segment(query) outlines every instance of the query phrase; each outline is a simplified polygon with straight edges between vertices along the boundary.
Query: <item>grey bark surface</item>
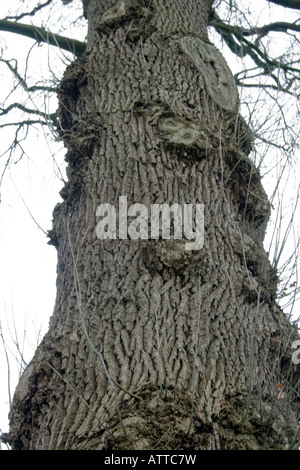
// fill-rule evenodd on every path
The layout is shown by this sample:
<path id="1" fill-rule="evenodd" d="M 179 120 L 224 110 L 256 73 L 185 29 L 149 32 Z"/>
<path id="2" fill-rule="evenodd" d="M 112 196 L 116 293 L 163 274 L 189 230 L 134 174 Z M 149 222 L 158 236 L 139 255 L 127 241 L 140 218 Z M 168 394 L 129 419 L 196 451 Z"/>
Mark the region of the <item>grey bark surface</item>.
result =
<path id="1" fill-rule="evenodd" d="M 207 27 L 211 4 L 209 0 L 136 1 L 84 0 L 84 10 L 89 22 L 87 52 L 67 68 L 59 89 L 59 118 L 62 137 L 67 148 L 68 182 L 62 192 L 63 202 L 55 207 L 53 218 L 53 228 L 49 235 L 58 252 L 56 303 L 49 330 L 17 386 L 11 413 L 10 444 L 16 449 L 286 449 L 294 439 L 297 417 L 293 410 L 293 391 L 299 373 L 291 362 L 291 338 L 295 335 L 286 317 L 275 302 L 277 279 L 262 245 L 270 209 L 258 172 L 248 157 L 251 146 L 251 133 L 238 113 L 238 97 L 233 78 L 223 57 L 208 40 Z M 128 205 L 138 202 L 150 207 L 153 203 L 205 204 L 205 244 L 200 251 L 185 251 L 184 240 L 101 240 L 96 236 L 97 208 L 102 202 L 118 206 L 119 196 L 128 196 Z M 286 399 L 278 399 L 277 383 L 285 383 Z"/>

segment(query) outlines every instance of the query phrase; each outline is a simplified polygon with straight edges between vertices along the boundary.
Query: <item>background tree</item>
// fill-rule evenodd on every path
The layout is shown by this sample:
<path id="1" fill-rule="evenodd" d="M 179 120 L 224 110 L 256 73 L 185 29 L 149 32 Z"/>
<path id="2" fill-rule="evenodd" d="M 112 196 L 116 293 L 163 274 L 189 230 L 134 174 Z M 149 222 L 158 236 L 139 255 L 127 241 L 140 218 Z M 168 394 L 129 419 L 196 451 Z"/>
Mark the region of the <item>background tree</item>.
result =
<path id="1" fill-rule="evenodd" d="M 285 31 L 297 43 L 298 23 L 273 23 L 261 26 L 249 26 L 246 14 L 231 2 L 224 15 L 224 2 L 198 1 L 102 2 L 90 0 L 83 2 L 88 25 L 87 45 L 47 31 L 45 27 L 25 27 L 20 20 L 54 4 L 48 1 L 21 15 L 1 21 L 0 28 L 71 50 L 78 58 L 69 65 L 58 87 L 59 114 L 14 103 L 1 108 L 4 117 L 17 108 L 31 118 L 15 123 L 17 130 L 13 143 L 19 145 L 19 131 L 30 125 L 51 123 L 67 148 L 67 181 L 61 193 L 64 202 L 56 206 L 49 238 L 58 251 L 57 298 L 49 330 L 18 384 L 11 412 L 11 431 L 3 438 L 15 448 L 152 449 L 232 449 L 285 448 L 297 446 L 299 372 L 291 360 L 293 338 L 297 338 L 297 331 L 276 303 L 278 264 L 281 250 L 274 253 L 274 267 L 268 260 L 262 243 L 271 209 L 257 168 L 264 169 L 264 148 L 258 145 L 249 159 L 255 136 L 265 144 L 273 143 L 290 157 L 281 167 L 279 182 L 291 160 L 290 149 L 295 150 L 296 129 L 288 125 L 277 128 L 277 138 L 260 125 L 250 128 L 241 117 L 236 82 L 245 89 L 254 87 L 267 93 L 285 117 L 281 95 L 296 98 L 298 71 L 294 56 L 272 57 L 264 41 L 274 31 Z M 116 204 L 120 195 L 127 196 L 129 203 L 205 203 L 205 247 L 198 252 L 187 252 L 179 241 L 116 240 L 103 242 L 96 237 L 96 209 L 101 202 Z M 233 78 L 223 57 L 208 41 L 207 28 L 210 24 L 233 53 L 243 60 L 250 56 L 245 69 Z M 53 86 L 30 87 L 11 60 L 2 59 L 28 94 L 53 90 Z M 293 288 L 289 301 L 294 302 L 297 289 Z M 10 146 L 8 168 L 14 146 Z M 253 120 L 251 102 L 246 99 Z M 295 259 L 291 257 L 291 265 L 295 270 Z"/>

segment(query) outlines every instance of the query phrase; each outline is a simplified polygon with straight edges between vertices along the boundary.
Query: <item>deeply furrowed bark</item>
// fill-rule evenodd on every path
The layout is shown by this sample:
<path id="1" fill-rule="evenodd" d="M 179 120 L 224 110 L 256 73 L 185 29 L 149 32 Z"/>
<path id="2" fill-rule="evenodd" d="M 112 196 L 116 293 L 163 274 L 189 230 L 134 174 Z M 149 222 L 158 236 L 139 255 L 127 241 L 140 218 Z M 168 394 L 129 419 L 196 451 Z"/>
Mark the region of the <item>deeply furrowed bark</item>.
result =
<path id="1" fill-rule="evenodd" d="M 66 70 L 59 89 L 61 134 L 67 149 L 68 183 L 62 192 L 64 202 L 55 208 L 51 241 L 58 249 L 57 298 L 49 330 L 17 387 L 11 412 L 10 443 L 15 449 L 287 449 L 295 435 L 297 418 L 292 403 L 298 374 L 291 360 L 291 342 L 295 334 L 275 301 L 277 279 L 263 248 L 263 239 L 269 214 L 269 205 L 257 171 L 247 156 L 251 148 L 251 133 L 238 114 L 238 98 L 234 81 L 222 56 L 208 41 L 207 28 L 211 2 L 207 0 L 135 1 L 85 0 L 84 5 L 89 24 L 87 52 Z M 185 240 L 100 240 L 96 233 L 98 206 L 105 202 L 118 206 L 119 196 L 128 196 L 128 206 L 137 202 L 148 206 L 159 203 L 205 204 L 205 241 L 202 250 L 185 251 Z M 278 397 L 278 386 L 284 384 L 285 395 Z"/>

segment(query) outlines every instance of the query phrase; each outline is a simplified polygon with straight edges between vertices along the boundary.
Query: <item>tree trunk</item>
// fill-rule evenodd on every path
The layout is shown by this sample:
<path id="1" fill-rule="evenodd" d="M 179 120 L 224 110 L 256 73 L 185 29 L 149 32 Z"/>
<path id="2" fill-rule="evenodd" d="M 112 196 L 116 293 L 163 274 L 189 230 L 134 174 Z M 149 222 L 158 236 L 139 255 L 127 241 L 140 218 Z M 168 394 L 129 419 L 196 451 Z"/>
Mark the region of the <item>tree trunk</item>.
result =
<path id="1" fill-rule="evenodd" d="M 60 132 L 67 148 L 68 182 L 62 192 L 63 202 L 54 209 L 53 228 L 49 235 L 58 252 L 56 303 L 49 330 L 17 386 L 11 413 L 10 444 L 16 449 L 286 449 L 293 441 L 297 423 L 292 394 L 297 372 L 291 361 L 291 343 L 294 333 L 286 317 L 274 301 L 277 280 L 263 247 L 264 234 L 269 214 L 269 206 L 258 172 L 248 157 L 251 146 L 251 132 L 238 114 L 238 95 L 233 78 L 222 56 L 208 40 L 207 27 L 212 0 L 130 1 L 84 0 L 84 10 L 89 23 L 87 52 L 67 68 L 59 89 L 59 112 Z M 106 202 L 118 208 L 120 196 L 127 196 L 128 207 L 135 203 L 143 204 L 150 210 L 152 204 L 204 204 L 205 223 L 204 244 L 200 250 L 185 250 L 185 240 L 117 239 L 100 239 L 97 235 L 97 207 Z"/>

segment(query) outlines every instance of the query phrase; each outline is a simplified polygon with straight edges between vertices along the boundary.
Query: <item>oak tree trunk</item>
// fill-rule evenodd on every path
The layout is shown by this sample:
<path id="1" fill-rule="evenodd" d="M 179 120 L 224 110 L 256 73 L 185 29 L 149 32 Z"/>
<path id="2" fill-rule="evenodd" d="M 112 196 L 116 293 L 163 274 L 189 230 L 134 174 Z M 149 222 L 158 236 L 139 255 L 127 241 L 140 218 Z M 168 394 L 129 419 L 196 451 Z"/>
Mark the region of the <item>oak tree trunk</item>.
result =
<path id="1" fill-rule="evenodd" d="M 119 0 L 84 0 L 84 11 L 89 23 L 87 52 L 66 70 L 59 89 L 59 112 L 60 132 L 67 149 L 68 181 L 62 192 L 63 202 L 55 207 L 50 237 L 58 252 L 56 303 L 48 331 L 17 387 L 11 412 L 10 444 L 17 449 L 284 449 L 291 445 L 296 429 L 292 390 L 296 382 L 296 372 L 291 360 L 291 341 L 294 334 L 285 315 L 275 303 L 277 277 L 262 246 L 270 209 L 258 172 L 248 157 L 251 147 L 251 132 L 238 113 L 239 102 L 234 80 L 222 55 L 209 41 L 207 31 L 212 0 Z M 185 250 L 185 240 L 99 239 L 96 231 L 98 206 L 107 202 L 118 208 L 119 196 L 127 196 L 128 204 L 141 203 L 150 209 L 151 204 L 204 204 L 205 224 L 204 247 L 199 250 Z M 278 396 L 278 387 L 284 385 L 284 394 Z"/>

